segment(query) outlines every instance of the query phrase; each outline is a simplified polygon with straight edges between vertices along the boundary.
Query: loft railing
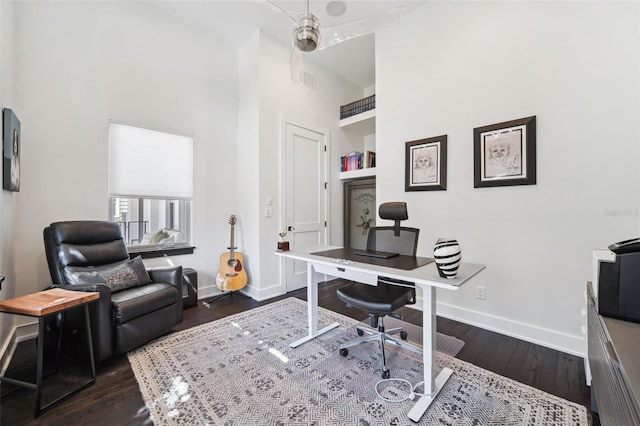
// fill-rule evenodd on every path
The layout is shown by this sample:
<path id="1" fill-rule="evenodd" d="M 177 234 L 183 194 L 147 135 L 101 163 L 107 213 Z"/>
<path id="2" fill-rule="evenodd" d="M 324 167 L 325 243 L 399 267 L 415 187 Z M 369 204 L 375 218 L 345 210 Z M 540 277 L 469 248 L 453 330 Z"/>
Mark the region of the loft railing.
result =
<path id="1" fill-rule="evenodd" d="M 117 221 L 122 231 L 125 240 L 128 246 L 142 241 L 144 234 L 147 233 L 148 221 Z"/>

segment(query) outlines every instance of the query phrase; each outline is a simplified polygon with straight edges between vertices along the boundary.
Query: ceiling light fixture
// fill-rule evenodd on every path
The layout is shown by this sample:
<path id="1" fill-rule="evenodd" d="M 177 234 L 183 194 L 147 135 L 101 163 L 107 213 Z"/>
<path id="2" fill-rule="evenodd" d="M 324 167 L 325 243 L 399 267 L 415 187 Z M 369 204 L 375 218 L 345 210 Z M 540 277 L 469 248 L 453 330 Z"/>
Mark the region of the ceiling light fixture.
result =
<path id="1" fill-rule="evenodd" d="M 295 46 L 300 50 L 304 52 L 309 52 L 316 49 L 320 41 L 320 34 L 319 21 L 314 15 L 309 12 L 309 0 L 306 0 L 306 12 L 300 15 L 297 20 L 296 27 L 293 32 Z"/>

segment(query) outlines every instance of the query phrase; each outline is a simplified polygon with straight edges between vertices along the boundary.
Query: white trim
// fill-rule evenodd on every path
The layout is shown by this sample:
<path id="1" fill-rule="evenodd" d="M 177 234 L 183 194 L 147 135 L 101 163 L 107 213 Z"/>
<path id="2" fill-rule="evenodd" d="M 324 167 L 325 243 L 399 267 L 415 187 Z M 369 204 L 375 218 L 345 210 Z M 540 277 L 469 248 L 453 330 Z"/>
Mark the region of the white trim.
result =
<path id="1" fill-rule="evenodd" d="M 18 344 L 24 341 L 37 338 L 38 334 L 38 322 L 33 323 L 23 324 L 13 327 L 2 349 L 2 353 L 0 356 L 0 366 L 1 368 L 0 375 L 4 376 L 13 356 Z"/>
<path id="2" fill-rule="evenodd" d="M 366 168 L 341 172 L 340 171 L 339 178 L 342 180 L 348 179 L 352 179 L 368 177 L 376 177 L 376 167 L 369 167 L 371 168 Z"/>
<path id="3" fill-rule="evenodd" d="M 532 343 L 577 356 L 584 357 L 585 341 L 584 336 L 572 335 L 504 318 L 489 314 L 438 302 L 436 310 L 437 315 L 446 318 L 512 337 Z M 407 305 L 415 309 L 416 306 L 421 306 L 421 301 L 414 305 Z"/>
<path id="4" fill-rule="evenodd" d="M 257 288 L 249 284 L 239 291 L 257 301 L 264 301 L 282 295 L 286 293 L 284 285 L 278 283 L 266 288 Z M 198 300 L 204 300 L 223 294 L 214 284 L 210 286 L 204 287 L 198 289 Z"/>
<path id="5" fill-rule="evenodd" d="M 267 287 L 262 287 L 258 288 L 251 286 L 247 286 L 243 292 L 244 293 L 249 296 L 253 299 L 257 301 L 262 301 L 286 294 L 285 287 L 281 283 L 277 283 Z"/>

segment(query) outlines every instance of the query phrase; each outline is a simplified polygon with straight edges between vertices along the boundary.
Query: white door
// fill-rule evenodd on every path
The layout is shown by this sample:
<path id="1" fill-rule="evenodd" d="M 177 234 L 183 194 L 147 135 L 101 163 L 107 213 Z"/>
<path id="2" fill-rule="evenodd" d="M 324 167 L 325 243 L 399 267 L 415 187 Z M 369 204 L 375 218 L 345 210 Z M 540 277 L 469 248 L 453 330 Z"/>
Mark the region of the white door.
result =
<path id="1" fill-rule="evenodd" d="M 309 129 L 286 123 L 285 138 L 284 205 L 284 225 L 288 231 L 286 239 L 290 242 L 291 249 L 326 244 L 327 238 L 327 221 L 326 156 L 326 135 Z M 286 259 L 285 287 L 287 292 L 306 286 L 307 263 L 291 259 Z"/>

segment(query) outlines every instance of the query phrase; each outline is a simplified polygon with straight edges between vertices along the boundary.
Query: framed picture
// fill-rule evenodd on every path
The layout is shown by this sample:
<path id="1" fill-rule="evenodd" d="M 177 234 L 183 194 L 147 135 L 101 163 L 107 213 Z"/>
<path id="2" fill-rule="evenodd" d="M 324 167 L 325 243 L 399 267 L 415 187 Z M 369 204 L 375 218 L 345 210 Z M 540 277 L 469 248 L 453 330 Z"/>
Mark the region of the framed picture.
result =
<path id="1" fill-rule="evenodd" d="M 5 108 L 3 111 L 3 188 L 10 191 L 18 192 L 20 188 L 20 152 L 21 148 L 20 131 L 20 122 L 11 109 Z"/>
<path id="2" fill-rule="evenodd" d="M 408 142 L 406 142 L 405 158 L 406 163 L 405 168 L 405 191 L 419 191 L 446 190 L 446 170 L 447 148 L 447 135 L 434 137 Z"/>
<path id="3" fill-rule="evenodd" d="M 521 185 L 531 185 L 536 183 L 536 116 L 524 118 L 477 128 L 474 129 L 474 188 L 487 187 Z"/>

